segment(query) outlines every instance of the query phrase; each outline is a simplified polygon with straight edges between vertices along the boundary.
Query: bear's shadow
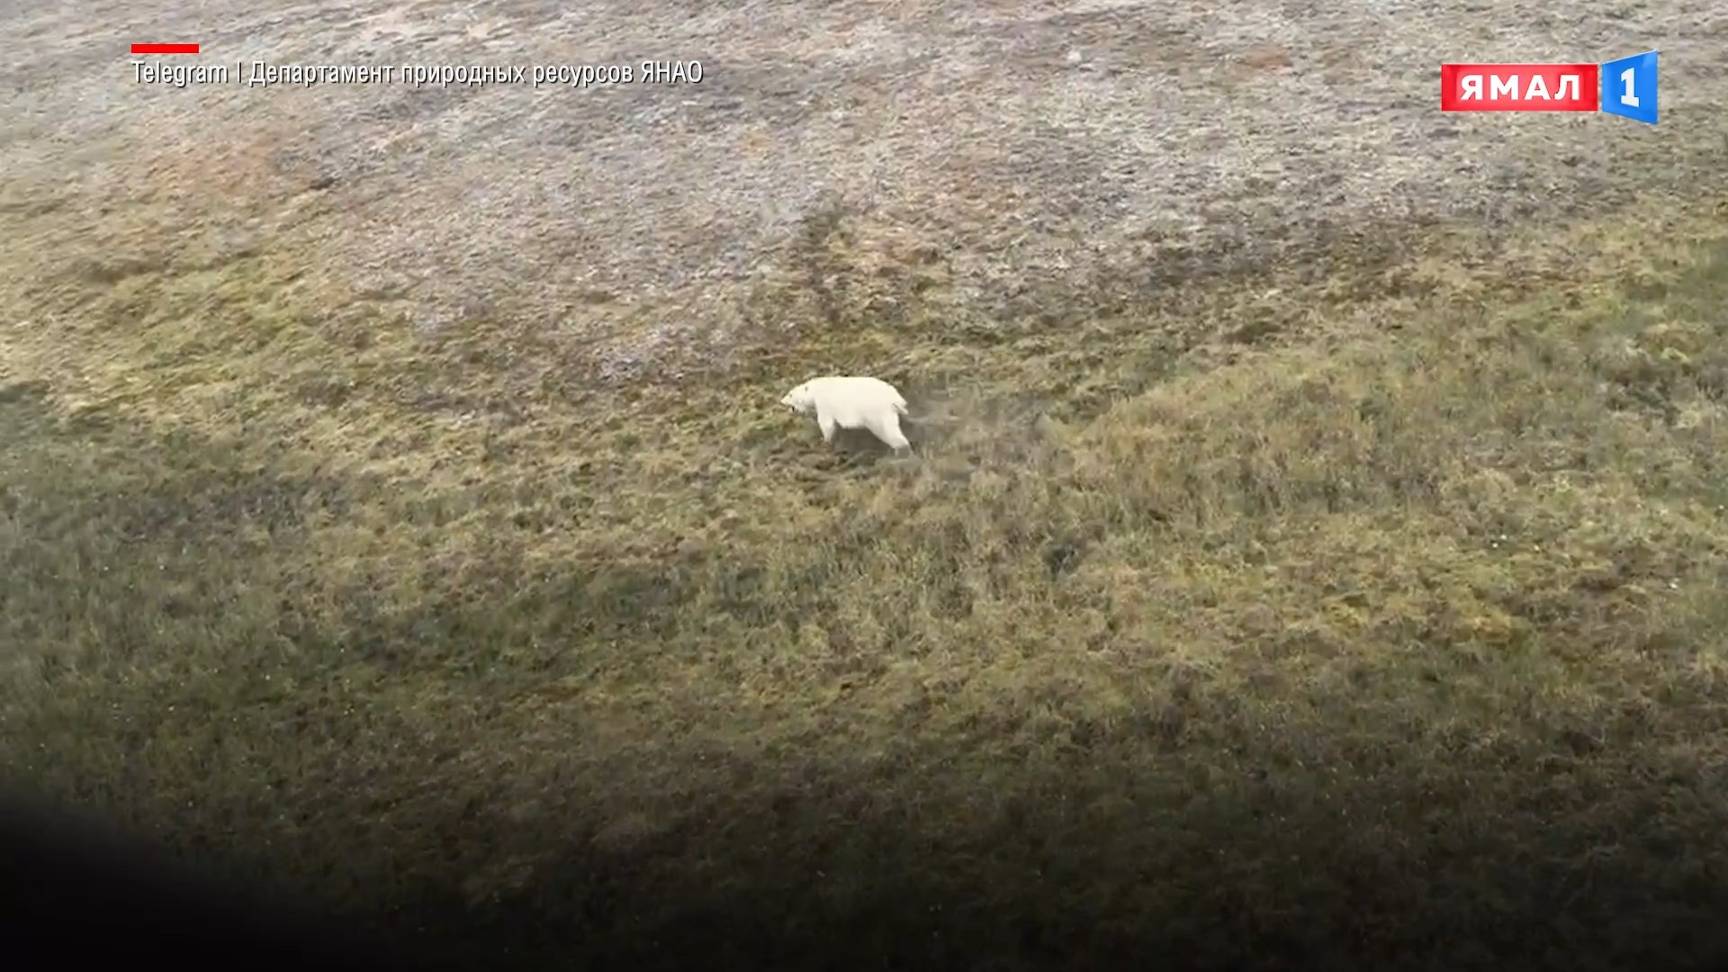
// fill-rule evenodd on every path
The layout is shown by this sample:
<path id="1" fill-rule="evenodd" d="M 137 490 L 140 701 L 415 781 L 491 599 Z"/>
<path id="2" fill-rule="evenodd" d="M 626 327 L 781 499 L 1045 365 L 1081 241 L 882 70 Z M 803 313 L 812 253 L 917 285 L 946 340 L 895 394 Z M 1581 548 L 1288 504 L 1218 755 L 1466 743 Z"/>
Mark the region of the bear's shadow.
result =
<path id="1" fill-rule="evenodd" d="M 840 464 L 851 466 L 895 459 L 894 450 L 867 429 L 861 428 L 856 429 L 836 428 L 832 442 L 827 445 Z M 915 423 L 902 417 L 901 429 L 916 456 L 925 439 Z"/>

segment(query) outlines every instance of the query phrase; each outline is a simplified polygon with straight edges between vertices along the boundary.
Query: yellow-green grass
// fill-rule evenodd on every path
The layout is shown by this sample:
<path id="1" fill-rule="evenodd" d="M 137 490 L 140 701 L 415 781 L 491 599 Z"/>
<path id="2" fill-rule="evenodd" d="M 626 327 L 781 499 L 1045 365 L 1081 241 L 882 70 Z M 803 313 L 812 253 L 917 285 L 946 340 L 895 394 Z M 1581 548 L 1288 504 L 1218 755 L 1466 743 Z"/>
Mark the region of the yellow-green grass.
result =
<path id="1" fill-rule="evenodd" d="M 1728 863 L 1728 469 L 1728 223 L 1703 206 L 1691 213 L 1605 219 L 1491 244 L 1459 231 L 1403 258 L 1200 283 L 1110 317 L 972 342 L 911 311 L 890 329 L 846 314 L 734 371 L 622 390 L 532 368 L 541 339 L 493 319 L 422 337 L 386 303 L 350 313 L 275 253 L 114 273 L 80 264 L 31 293 L 62 311 L 1 338 L 0 407 L 0 763 L 53 795 L 81 801 L 180 846 L 377 911 L 489 917 L 560 952 L 653 963 L 654 942 L 675 954 L 852 962 L 889 956 L 1013 968 L 1175 954 L 1237 968 L 1265 957 L 1403 961 L 1451 968 L 1493 954 L 1576 968 L 1691 961 L 1712 947 Z M 896 379 L 914 402 L 919 459 L 894 462 L 852 438 L 836 456 L 773 399 L 809 372 L 871 368 Z"/>

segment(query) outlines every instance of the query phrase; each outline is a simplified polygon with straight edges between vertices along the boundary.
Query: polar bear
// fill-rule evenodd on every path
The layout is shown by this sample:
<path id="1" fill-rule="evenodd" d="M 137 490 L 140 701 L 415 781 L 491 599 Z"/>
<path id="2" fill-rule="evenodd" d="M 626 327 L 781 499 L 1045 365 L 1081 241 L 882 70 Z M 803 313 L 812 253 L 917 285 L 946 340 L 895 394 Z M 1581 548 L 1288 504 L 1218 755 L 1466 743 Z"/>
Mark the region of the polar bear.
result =
<path id="1" fill-rule="evenodd" d="M 896 452 L 910 451 L 910 444 L 899 428 L 899 420 L 907 411 L 907 402 L 894 387 L 876 378 L 857 376 L 826 376 L 813 378 L 795 387 L 779 401 L 799 414 L 808 414 L 813 408 L 825 442 L 832 443 L 835 428 L 867 429 Z"/>

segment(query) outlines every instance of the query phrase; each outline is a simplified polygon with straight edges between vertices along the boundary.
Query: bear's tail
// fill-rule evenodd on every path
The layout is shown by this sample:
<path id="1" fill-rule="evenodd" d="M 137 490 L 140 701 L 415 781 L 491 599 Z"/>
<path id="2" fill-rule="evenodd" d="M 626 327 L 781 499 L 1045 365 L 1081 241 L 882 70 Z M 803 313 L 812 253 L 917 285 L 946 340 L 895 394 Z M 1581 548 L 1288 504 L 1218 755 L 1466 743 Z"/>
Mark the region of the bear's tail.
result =
<path id="1" fill-rule="evenodd" d="M 899 415 L 904 416 L 908 415 L 908 406 L 905 400 L 897 397 L 893 402 L 893 406 L 895 410 Z"/>

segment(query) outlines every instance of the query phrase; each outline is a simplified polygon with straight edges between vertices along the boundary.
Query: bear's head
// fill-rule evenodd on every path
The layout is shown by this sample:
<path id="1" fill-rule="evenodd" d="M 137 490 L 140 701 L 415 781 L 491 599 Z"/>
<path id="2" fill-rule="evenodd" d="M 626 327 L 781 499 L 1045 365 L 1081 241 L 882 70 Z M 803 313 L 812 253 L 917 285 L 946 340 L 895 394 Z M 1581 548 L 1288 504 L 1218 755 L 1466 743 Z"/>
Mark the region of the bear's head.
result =
<path id="1" fill-rule="evenodd" d="M 780 401 L 782 405 L 790 408 L 796 412 L 802 414 L 807 413 L 814 405 L 814 398 L 809 381 L 799 385 L 786 394 Z"/>

